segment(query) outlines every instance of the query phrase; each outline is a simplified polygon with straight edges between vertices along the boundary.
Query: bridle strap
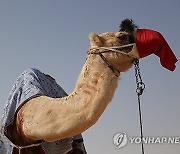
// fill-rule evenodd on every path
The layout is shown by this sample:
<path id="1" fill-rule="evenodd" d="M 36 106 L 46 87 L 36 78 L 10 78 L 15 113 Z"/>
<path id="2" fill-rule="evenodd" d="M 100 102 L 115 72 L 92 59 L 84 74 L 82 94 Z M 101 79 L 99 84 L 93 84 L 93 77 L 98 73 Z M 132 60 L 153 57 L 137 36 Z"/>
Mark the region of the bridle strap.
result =
<path id="1" fill-rule="evenodd" d="M 115 67 L 105 58 L 101 52 L 98 52 L 98 54 L 107 65 L 112 71 L 115 75 L 117 77 L 119 77 L 120 71 Z M 118 74 L 115 73 L 118 72 Z"/>
<path id="2" fill-rule="evenodd" d="M 96 52 L 98 51 L 94 52 L 89 52 L 88 50 L 87 54 L 96 54 L 100 56 L 101 58 L 105 63 L 106 65 L 107 63 L 107 65 L 112 71 L 115 75 L 117 77 L 119 77 L 120 73 L 120 71 L 109 62 L 102 53 L 108 52 L 110 51 L 101 51 L 103 52 L 100 51 Z M 117 73 L 116 74 L 116 72 L 117 72 Z"/>
<path id="3" fill-rule="evenodd" d="M 125 45 L 120 46 L 108 47 L 91 47 L 87 53 L 88 54 L 98 54 L 101 58 L 107 65 L 112 71 L 115 75 L 117 77 L 119 77 L 120 73 L 120 71 L 115 67 L 107 60 L 103 54 L 103 53 L 114 52 L 122 54 L 129 56 L 128 53 L 121 51 L 118 49 L 127 48 L 128 48 L 132 46 L 133 48 L 134 44 L 134 43 Z"/>
<path id="4" fill-rule="evenodd" d="M 132 47 L 136 44 L 134 43 L 125 45 L 120 46 L 108 47 L 91 47 L 90 50 L 104 50 L 100 52 L 102 53 L 109 52 L 111 51 L 112 52 L 120 53 L 121 54 L 128 55 L 128 53 L 121 51 L 121 49 L 126 48 Z"/>

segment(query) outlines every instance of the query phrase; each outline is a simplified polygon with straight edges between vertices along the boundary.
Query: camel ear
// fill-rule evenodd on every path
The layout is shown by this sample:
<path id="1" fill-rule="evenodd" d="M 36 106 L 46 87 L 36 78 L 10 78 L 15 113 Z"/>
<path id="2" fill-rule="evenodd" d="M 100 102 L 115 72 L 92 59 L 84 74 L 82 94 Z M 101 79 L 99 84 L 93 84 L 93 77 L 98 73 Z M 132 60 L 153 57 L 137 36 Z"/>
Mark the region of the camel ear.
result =
<path id="1" fill-rule="evenodd" d="M 91 47 L 99 47 L 103 45 L 103 44 L 102 40 L 100 36 L 93 32 L 92 31 L 89 35 L 89 38 Z"/>

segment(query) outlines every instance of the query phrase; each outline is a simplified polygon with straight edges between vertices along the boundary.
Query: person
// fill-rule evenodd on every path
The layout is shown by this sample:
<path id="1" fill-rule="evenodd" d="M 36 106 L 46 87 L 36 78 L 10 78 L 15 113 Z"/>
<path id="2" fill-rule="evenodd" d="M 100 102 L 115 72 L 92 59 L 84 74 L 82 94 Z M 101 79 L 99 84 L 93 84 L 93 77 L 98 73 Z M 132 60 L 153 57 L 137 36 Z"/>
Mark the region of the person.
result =
<path id="1" fill-rule="evenodd" d="M 68 95 L 62 88 L 58 85 L 54 78 L 49 75 L 45 74 L 40 71 L 36 69 L 32 68 L 25 71 L 21 74 L 15 83 L 10 93 L 4 109 L 3 116 L 1 122 L 0 145 L 0 154 L 19 154 L 17 153 L 26 154 L 87 154 L 83 142 L 83 138 L 81 134 L 64 139 L 53 142 L 40 141 L 32 142 L 23 137 L 23 135 L 20 135 L 16 127 L 16 117 L 17 113 L 23 105 L 31 99 L 39 96 L 44 95 L 55 98 L 60 98 Z"/>
<path id="2" fill-rule="evenodd" d="M 126 19 L 122 21 L 120 25 L 120 30 L 118 31 L 126 31 L 131 33 L 131 43 L 135 43 L 137 49 L 139 54 L 140 59 L 141 58 L 145 57 L 154 53 L 156 55 L 160 58 L 160 62 L 163 67 L 171 71 L 174 71 L 176 67 L 176 62 L 178 61 L 175 55 L 163 36 L 162 35 L 160 32 L 154 30 L 148 29 L 141 29 L 135 24 L 134 23 L 132 19 Z"/>

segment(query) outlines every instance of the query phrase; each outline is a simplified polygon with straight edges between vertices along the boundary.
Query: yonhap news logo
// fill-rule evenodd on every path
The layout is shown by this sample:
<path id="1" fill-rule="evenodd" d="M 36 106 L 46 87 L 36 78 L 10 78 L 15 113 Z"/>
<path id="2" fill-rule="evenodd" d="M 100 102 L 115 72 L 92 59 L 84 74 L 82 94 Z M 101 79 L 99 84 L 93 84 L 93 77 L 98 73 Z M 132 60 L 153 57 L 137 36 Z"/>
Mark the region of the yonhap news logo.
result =
<path id="1" fill-rule="evenodd" d="M 113 138 L 113 142 L 116 148 L 119 149 L 123 147 L 127 144 L 127 140 L 128 141 L 126 132 L 119 132 L 121 133 L 116 133 Z"/>
<path id="2" fill-rule="evenodd" d="M 175 144 L 180 145 L 180 136 L 168 137 L 164 136 L 160 136 L 156 137 L 152 136 L 144 137 L 141 139 L 141 137 L 128 137 L 127 133 L 125 132 L 120 132 L 116 133 L 113 137 L 113 143 L 116 149 L 119 149 L 127 145 L 127 143 L 134 144 L 141 144 L 143 141 L 143 144 Z"/>

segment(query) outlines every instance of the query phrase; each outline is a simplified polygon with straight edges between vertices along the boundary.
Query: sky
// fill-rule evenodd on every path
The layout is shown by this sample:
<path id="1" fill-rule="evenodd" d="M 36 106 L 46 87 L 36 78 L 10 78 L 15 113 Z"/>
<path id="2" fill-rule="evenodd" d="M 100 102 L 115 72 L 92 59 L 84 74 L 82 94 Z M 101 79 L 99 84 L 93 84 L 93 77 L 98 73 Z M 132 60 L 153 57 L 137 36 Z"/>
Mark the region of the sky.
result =
<path id="1" fill-rule="evenodd" d="M 79 0 L 74 1 L 66 0 L 18 0 L 14 1 L 0 0 L 0 97 L 0 113 L 2 114 L 3 108 L 13 84 L 21 73 L 28 68 L 36 68 L 54 77 L 67 93 L 73 92 L 78 76 L 85 61 L 86 52 L 90 46 L 88 36 L 90 32 L 102 33 L 103 32 L 113 32 L 118 31 L 120 22 L 126 18 L 132 18 L 137 25 L 141 28 L 147 28 L 157 30 L 163 35 L 171 47 L 178 59 L 180 59 L 180 43 L 178 35 L 180 36 L 180 22 L 179 18 L 180 10 L 180 0 L 128 0 L 124 1 L 118 0 L 93 0 L 89 1 Z M 143 80 L 146 85 L 145 91 L 141 98 L 141 105 L 144 136 L 157 137 L 167 136 L 172 137 L 180 137 L 180 65 L 178 61 L 175 72 L 171 72 L 163 68 L 160 64 L 158 57 L 152 55 L 140 60 L 140 69 Z M 95 125 L 83 133 L 84 141 L 88 154 L 95 154 L 99 153 L 108 154 L 117 154 L 121 153 L 126 154 L 141 154 L 141 148 L 139 144 L 131 144 L 129 141 L 126 146 L 120 149 L 116 149 L 113 143 L 113 136 L 119 132 L 126 132 L 129 137 L 138 137 L 140 133 L 137 99 L 135 89 L 136 87 L 133 67 L 127 72 L 123 73 L 113 99 L 103 114 Z M 178 154 L 180 151 L 180 144 L 145 144 L 145 153 L 148 154 L 156 153 L 161 154 Z"/>

